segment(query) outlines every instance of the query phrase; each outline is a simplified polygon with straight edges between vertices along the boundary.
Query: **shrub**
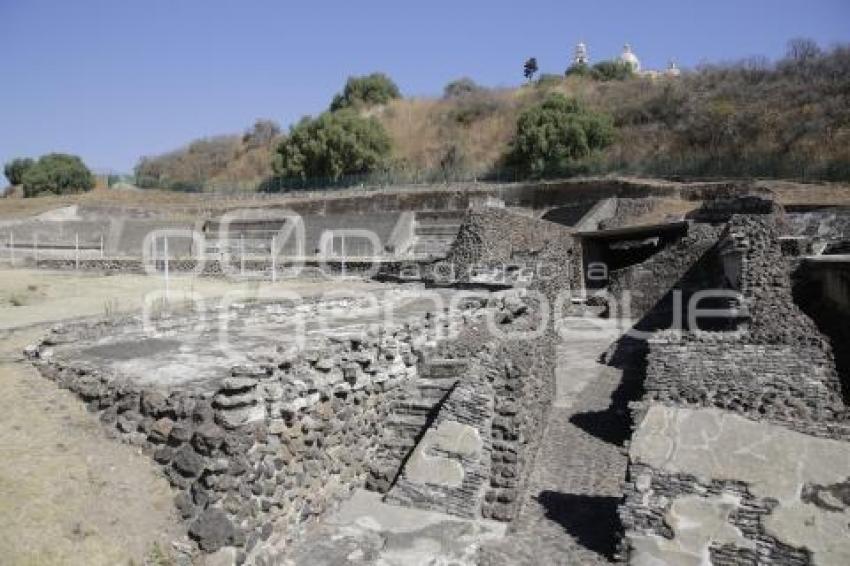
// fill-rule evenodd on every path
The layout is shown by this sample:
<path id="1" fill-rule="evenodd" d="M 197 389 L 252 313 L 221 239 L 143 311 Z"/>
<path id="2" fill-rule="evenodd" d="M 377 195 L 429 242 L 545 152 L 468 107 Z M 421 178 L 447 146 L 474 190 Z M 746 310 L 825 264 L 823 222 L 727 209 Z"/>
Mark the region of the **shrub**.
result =
<path id="1" fill-rule="evenodd" d="M 362 117 L 352 110 L 342 110 L 335 112 L 326 112 L 315 119 L 303 118 L 277 147 L 273 163 L 274 172 L 280 177 L 303 179 L 325 177 L 336 180 L 343 176 L 370 173 L 385 166 L 390 153 L 390 139 L 382 125 L 376 119 Z"/>
<path id="2" fill-rule="evenodd" d="M 465 96 L 457 101 L 453 108 L 449 109 L 448 116 L 452 121 L 463 126 L 469 126 L 475 122 L 491 115 L 500 110 L 500 104 L 498 98 L 486 91 L 479 91 Z"/>
<path id="3" fill-rule="evenodd" d="M 25 172 L 34 165 L 34 160 L 27 158 L 17 158 L 5 164 L 4 173 L 10 184 L 16 186 L 21 184 Z"/>
<path id="4" fill-rule="evenodd" d="M 373 73 L 367 76 L 355 77 L 349 77 L 342 93 L 336 94 L 329 108 L 333 112 L 344 108 L 355 107 L 364 107 L 385 104 L 394 99 L 401 98 L 401 93 L 397 85 L 386 75 L 382 73 Z"/>
<path id="5" fill-rule="evenodd" d="M 585 77 L 591 75 L 591 68 L 587 64 L 583 63 L 579 63 L 577 64 L 573 64 L 566 70 L 565 75 L 568 76 L 578 76 Z"/>
<path id="6" fill-rule="evenodd" d="M 61 194 L 67 194 L 91 190 L 95 183 L 94 177 L 79 157 L 65 154 L 53 153 L 42 157 L 24 173 L 22 180 L 24 195 L 30 197 L 46 193 Z"/>
<path id="7" fill-rule="evenodd" d="M 563 82 L 563 77 L 560 75 L 548 73 L 544 73 L 539 76 L 536 83 L 537 87 L 546 88 L 559 85 Z"/>
<path id="8" fill-rule="evenodd" d="M 543 102 L 522 112 L 517 120 L 517 130 L 507 162 L 522 173 L 538 176 L 539 175 L 568 172 L 576 161 L 586 158 L 595 150 L 602 149 L 612 143 L 614 131 L 611 119 L 606 115 L 589 112 L 580 106 L 578 102 L 557 93 L 549 95 Z"/>
<path id="9" fill-rule="evenodd" d="M 443 96 L 446 99 L 460 98 L 469 95 L 478 93 L 486 89 L 484 89 L 467 76 L 459 79 L 452 81 L 445 86 Z"/>
<path id="10" fill-rule="evenodd" d="M 144 188 L 156 187 L 182 191 L 200 191 L 204 189 L 207 182 L 224 171 L 235 161 L 244 145 L 240 136 L 229 135 L 198 139 L 184 147 L 161 155 L 141 158 L 134 170 L 137 186 Z"/>
<path id="11" fill-rule="evenodd" d="M 266 119 L 258 119 L 245 133 L 242 138 L 242 142 L 246 148 L 255 148 L 269 145 L 276 137 L 280 135 L 281 129 L 279 124 L 274 121 Z"/>
<path id="12" fill-rule="evenodd" d="M 620 61 L 601 61 L 592 66 L 590 73 L 592 78 L 602 81 L 623 80 L 633 77 L 635 75 L 634 68 L 628 63 Z"/>

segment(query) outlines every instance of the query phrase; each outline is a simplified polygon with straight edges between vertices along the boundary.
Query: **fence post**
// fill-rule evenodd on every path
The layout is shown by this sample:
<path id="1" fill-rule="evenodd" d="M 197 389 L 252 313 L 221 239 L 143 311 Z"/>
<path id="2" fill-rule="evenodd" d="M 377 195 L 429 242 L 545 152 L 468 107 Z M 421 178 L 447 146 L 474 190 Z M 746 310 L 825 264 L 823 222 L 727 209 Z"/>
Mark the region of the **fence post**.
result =
<path id="1" fill-rule="evenodd" d="M 75 233 L 75 269 L 78 270 L 79 268 L 79 240 L 78 233 Z"/>
<path id="2" fill-rule="evenodd" d="M 167 303 L 169 300 L 169 258 L 167 240 L 167 236 L 164 236 L 164 273 L 165 293 L 165 297 Z"/>
<path id="3" fill-rule="evenodd" d="M 104 247 L 103 234 L 101 234 L 100 237 L 100 258 L 103 259 L 104 257 Z"/>
<path id="4" fill-rule="evenodd" d="M 240 275 L 244 277 L 245 265 L 245 256 L 244 237 L 244 233 L 240 233 Z"/>
<path id="5" fill-rule="evenodd" d="M 271 279 L 274 284 L 276 281 L 276 236 L 272 234 L 271 245 Z"/>
<path id="6" fill-rule="evenodd" d="M 341 272 L 342 276 L 346 276 L 345 254 L 346 250 L 345 249 L 345 236 L 344 233 L 341 237 Z"/>

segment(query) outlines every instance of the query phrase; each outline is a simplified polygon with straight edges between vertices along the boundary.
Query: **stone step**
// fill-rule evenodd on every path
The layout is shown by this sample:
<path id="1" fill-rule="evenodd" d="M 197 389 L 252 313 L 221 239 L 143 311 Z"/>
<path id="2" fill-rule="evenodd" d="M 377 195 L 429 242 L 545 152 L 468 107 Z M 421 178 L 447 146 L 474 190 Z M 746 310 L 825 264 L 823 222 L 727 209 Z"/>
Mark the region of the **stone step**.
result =
<path id="1" fill-rule="evenodd" d="M 392 413 L 387 420 L 387 426 L 395 428 L 402 428 L 414 426 L 422 428 L 428 421 L 427 415 L 402 414 L 396 413 Z"/>
<path id="2" fill-rule="evenodd" d="M 434 408 L 437 401 L 429 397 L 428 398 L 408 399 L 396 402 L 393 407 L 393 412 L 401 414 L 418 414 L 428 415 Z"/>
<path id="3" fill-rule="evenodd" d="M 434 358 L 435 359 L 426 359 L 420 372 L 424 376 L 433 379 L 458 378 L 467 371 L 469 361 L 462 359 Z"/>
<path id="4" fill-rule="evenodd" d="M 450 248 L 450 243 L 446 243 L 445 245 L 441 244 L 415 244 L 413 247 L 413 252 L 421 254 L 429 253 L 438 254 L 444 254 L 448 252 Z"/>
<path id="5" fill-rule="evenodd" d="M 461 225 L 453 224 L 418 224 L 415 226 L 414 233 L 418 236 L 426 236 L 430 235 L 437 236 L 456 236 Z"/>
<path id="6" fill-rule="evenodd" d="M 425 379 L 421 378 L 415 383 L 421 398 L 425 400 L 434 402 L 435 397 L 442 398 L 446 392 L 450 391 L 457 382 L 457 379 L 449 379 L 445 378 L 436 380 L 432 379 Z"/>

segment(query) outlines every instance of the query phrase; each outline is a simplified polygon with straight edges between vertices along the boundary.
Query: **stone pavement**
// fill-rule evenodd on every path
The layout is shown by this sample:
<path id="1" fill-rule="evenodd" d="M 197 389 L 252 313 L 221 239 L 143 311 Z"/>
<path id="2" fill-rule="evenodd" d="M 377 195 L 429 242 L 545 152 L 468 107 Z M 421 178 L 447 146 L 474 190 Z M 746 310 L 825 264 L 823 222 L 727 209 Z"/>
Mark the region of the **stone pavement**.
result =
<path id="1" fill-rule="evenodd" d="M 564 320 L 556 377 L 556 396 L 520 515 L 505 539 L 483 545 L 479 563 L 487 565 L 551 565 L 608 563 L 612 561 L 616 547 L 619 524 L 617 514 L 627 462 L 627 455 L 623 443 L 628 434 L 627 406 L 628 383 L 622 383 L 622 370 L 600 363 L 600 358 L 628 325 L 624 321 L 572 318 Z"/>
<path id="2" fill-rule="evenodd" d="M 488 520 L 467 520 L 442 513 L 397 506 L 381 502 L 381 494 L 357 489 L 351 499 L 342 504 L 341 508 L 310 530 L 281 563 L 287 566 L 326 566 L 363 565 L 402 566 L 433 564 L 451 564 L 457 566 L 476 565 L 476 552 L 482 541 L 500 538 L 504 535 L 506 524 Z"/>

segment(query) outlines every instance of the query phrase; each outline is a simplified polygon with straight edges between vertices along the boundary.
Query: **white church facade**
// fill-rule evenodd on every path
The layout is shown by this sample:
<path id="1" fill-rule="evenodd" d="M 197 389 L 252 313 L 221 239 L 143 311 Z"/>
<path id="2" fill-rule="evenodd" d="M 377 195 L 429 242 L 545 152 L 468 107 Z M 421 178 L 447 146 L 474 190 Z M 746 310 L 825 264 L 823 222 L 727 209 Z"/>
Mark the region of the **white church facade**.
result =
<path id="1" fill-rule="evenodd" d="M 634 52 L 630 44 L 626 43 L 621 54 L 616 60 L 617 61 L 630 66 L 635 74 L 651 78 L 663 76 L 672 77 L 680 77 L 681 71 L 673 60 L 669 62 L 668 67 L 664 71 L 643 69 L 640 60 Z M 575 48 L 572 64 L 579 66 L 591 66 L 590 57 L 588 47 L 584 42 L 579 42 Z"/>

